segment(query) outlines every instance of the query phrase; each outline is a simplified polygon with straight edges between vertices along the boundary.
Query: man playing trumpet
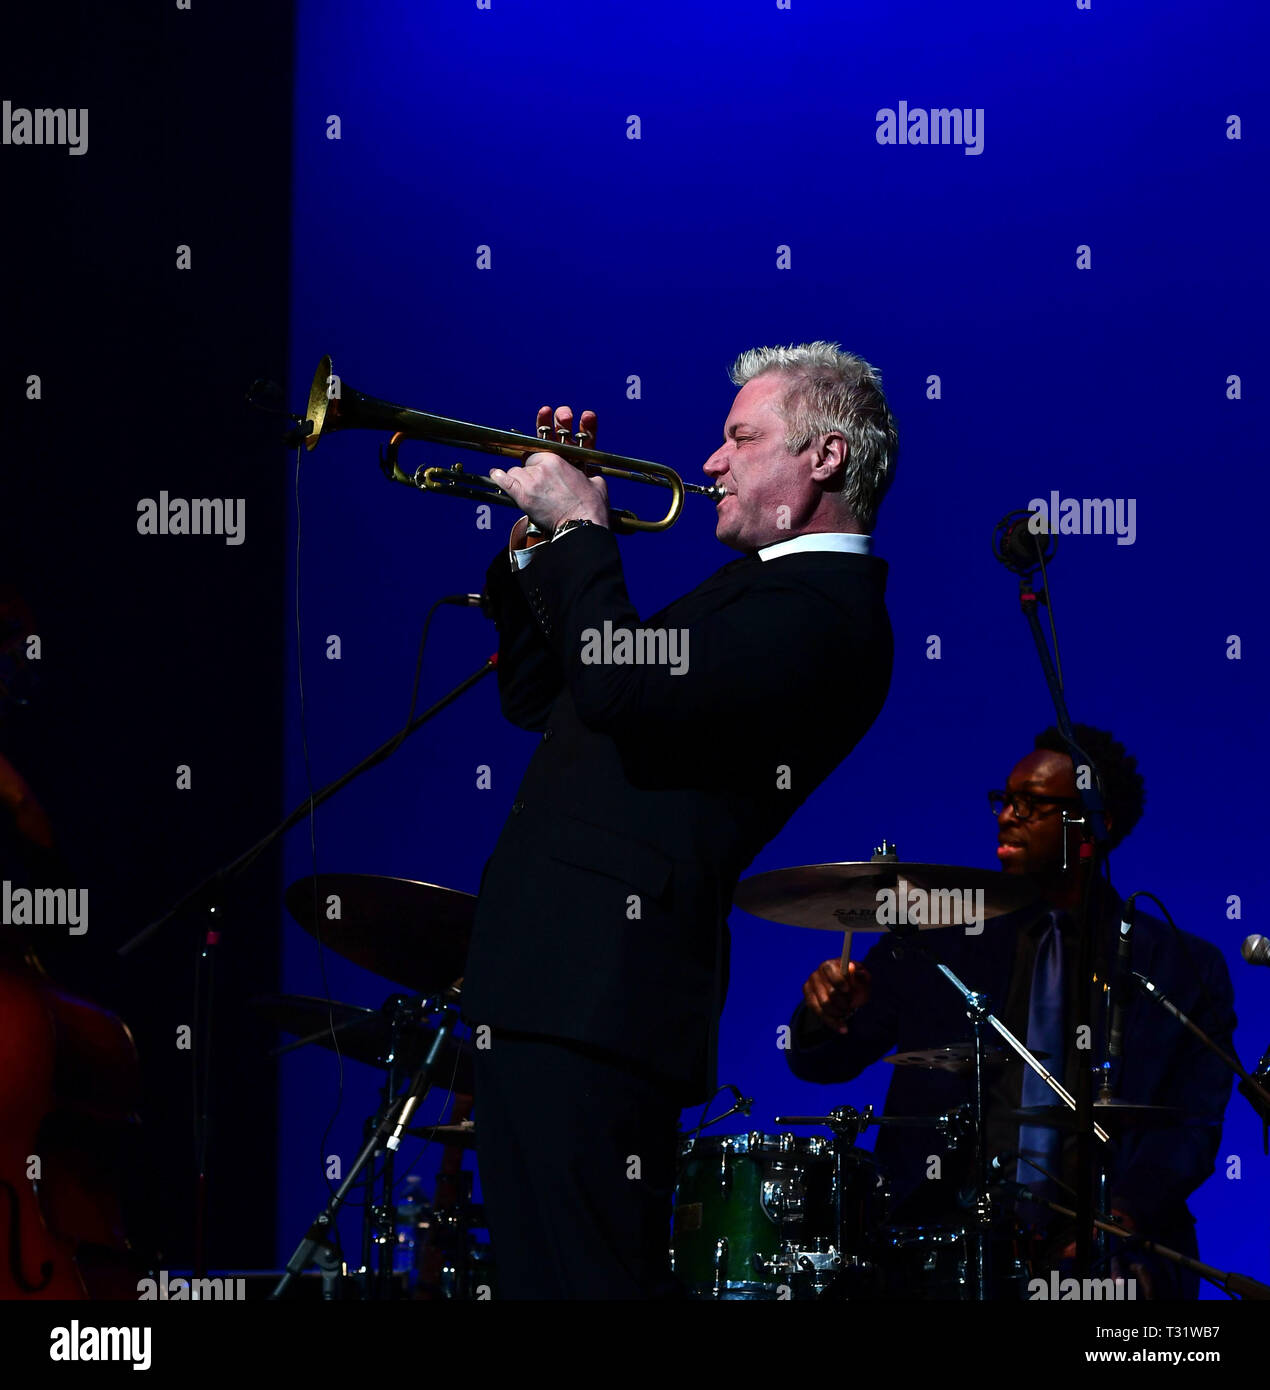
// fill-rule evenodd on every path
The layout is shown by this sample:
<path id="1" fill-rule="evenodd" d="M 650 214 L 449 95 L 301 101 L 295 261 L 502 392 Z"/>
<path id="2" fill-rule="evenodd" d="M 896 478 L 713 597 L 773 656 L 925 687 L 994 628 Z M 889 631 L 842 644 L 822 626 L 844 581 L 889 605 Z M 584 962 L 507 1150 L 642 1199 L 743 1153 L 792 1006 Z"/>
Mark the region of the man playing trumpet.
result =
<path id="1" fill-rule="evenodd" d="M 464 988 L 464 1017 L 490 1029 L 489 1046 L 476 1052 L 481 1185 L 498 1265 L 500 1298 L 639 1298 L 677 1294 L 667 1254 L 679 1111 L 714 1089 L 717 1028 L 728 972 L 727 914 L 740 872 L 865 734 L 881 709 L 891 680 L 892 636 L 884 601 L 886 564 L 870 552 L 877 510 L 896 469 L 897 430 L 873 367 L 829 343 L 744 352 L 730 371 L 738 391 L 705 473 L 718 485 L 716 536 L 742 555 L 657 614 L 642 621 L 626 591 L 604 483 L 544 451 L 491 476 L 525 511 L 486 579 L 500 634 L 498 674 L 504 715 L 542 735 L 482 879 Z M 677 630 L 687 662 L 595 660 L 587 636 L 606 627 L 638 645 L 657 631 Z M 539 426 L 572 429 L 572 410 L 540 411 Z M 595 414 L 583 412 L 580 430 L 594 440 Z"/>

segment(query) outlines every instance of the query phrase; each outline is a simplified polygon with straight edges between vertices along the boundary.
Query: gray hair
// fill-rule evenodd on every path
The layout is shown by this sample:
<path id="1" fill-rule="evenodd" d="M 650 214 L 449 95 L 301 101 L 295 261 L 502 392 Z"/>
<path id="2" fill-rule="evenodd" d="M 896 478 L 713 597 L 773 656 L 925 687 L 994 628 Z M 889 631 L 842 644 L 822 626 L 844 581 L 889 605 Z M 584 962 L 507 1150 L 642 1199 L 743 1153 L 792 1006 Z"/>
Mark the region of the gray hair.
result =
<path id="1" fill-rule="evenodd" d="M 881 388 L 881 374 L 864 359 L 840 350 L 838 344 L 819 341 L 795 346 L 754 348 L 742 353 L 730 369 L 731 380 L 739 388 L 760 375 L 777 372 L 791 380 L 779 410 L 786 423 L 785 448 L 792 454 L 803 452 L 817 436 L 840 432 L 849 445 L 841 491 L 842 499 L 866 533 L 873 532 L 880 503 L 894 476 L 898 447 L 897 427 Z"/>

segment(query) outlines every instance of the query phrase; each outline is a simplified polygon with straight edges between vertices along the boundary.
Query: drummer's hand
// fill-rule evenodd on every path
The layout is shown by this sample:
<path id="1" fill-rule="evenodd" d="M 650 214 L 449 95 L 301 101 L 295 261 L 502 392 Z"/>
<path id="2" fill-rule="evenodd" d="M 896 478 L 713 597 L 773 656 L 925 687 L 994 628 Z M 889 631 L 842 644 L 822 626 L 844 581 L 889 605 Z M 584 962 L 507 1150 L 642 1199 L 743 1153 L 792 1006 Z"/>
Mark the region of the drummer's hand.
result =
<path id="1" fill-rule="evenodd" d="M 831 959 L 824 962 L 804 983 L 804 997 L 807 1007 L 826 1026 L 844 1035 L 847 1031 L 846 1021 L 849 1015 L 868 1001 L 871 991 L 871 978 L 867 969 L 855 962 L 849 962 L 845 973 L 839 959 Z"/>

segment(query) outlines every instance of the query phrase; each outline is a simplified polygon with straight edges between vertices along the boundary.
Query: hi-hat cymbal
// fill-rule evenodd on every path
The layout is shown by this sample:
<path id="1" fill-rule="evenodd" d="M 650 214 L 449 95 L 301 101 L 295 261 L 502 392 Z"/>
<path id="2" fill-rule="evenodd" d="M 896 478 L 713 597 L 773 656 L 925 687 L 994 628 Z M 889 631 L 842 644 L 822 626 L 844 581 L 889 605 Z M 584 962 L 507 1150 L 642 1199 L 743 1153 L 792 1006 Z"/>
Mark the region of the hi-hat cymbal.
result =
<path id="1" fill-rule="evenodd" d="M 289 995 L 269 995 L 250 1000 L 252 1006 L 282 1030 L 334 1051 L 337 1045 L 342 1056 L 384 1069 L 393 1046 L 393 1031 L 386 1013 L 309 996 Z M 441 1050 L 432 1074 L 432 1085 L 470 1095 L 474 1086 L 471 1043 L 450 1036 Z M 410 1022 L 399 1032 L 396 1062 L 407 1074 L 417 1070 L 430 1048 L 436 1029 L 425 1022 Z"/>
<path id="2" fill-rule="evenodd" d="M 344 958 L 396 984 L 425 996 L 439 992 L 463 973 L 476 900 L 473 895 L 427 883 L 373 875 L 325 874 L 297 880 L 286 890 L 285 904 L 299 925 Z"/>
<path id="3" fill-rule="evenodd" d="M 880 1060 L 891 1065 L 939 1070 L 957 1073 L 968 1072 L 974 1066 L 974 1049 L 972 1044 L 956 1044 L 937 1048 L 914 1050 L 888 1055 Z M 988 1046 L 984 1051 L 984 1063 L 989 1066 L 999 1066 L 1009 1061 L 1014 1054 L 1007 1049 Z M 1034 1052 L 1038 1060 L 1045 1060 L 1049 1054 L 1042 1052 Z"/>
<path id="4" fill-rule="evenodd" d="M 902 909 L 907 925 L 924 929 L 966 925 L 971 910 L 979 921 L 1019 909 L 1038 899 L 1040 891 L 1029 877 L 987 869 L 893 861 L 866 861 L 808 865 L 765 872 L 740 882 L 733 903 L 754 916 L 784 924 L 827 931 L 883 932 L 892 926 L 882 919 L 888 892 L 897 917 Z"/>

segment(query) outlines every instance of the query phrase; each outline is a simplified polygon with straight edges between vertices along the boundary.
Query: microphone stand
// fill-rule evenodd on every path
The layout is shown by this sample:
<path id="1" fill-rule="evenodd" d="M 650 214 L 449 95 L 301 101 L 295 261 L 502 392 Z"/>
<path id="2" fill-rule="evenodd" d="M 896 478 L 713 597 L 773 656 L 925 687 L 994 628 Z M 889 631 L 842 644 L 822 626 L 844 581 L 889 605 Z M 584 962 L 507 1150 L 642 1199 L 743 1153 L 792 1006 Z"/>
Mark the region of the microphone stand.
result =
<path id="1" fill-rule="evenodd" d="M 200 1277 L 206 1273 L 206 1218 L 208 1206 L 207 1154 L 211 1129 L 208 1111 L 211 1088 L 211 1044 L 214 1033 L 212 984 L 215 958 L 224 934 L 223 906 L 228 886 L 287 831 L 365 772 L 385 761 L 414 733 L 497 668 L 496 652 L 484 664 L 348 771 L 306 799 L 256 843 L 233 860 L 215 870 L 156 919 L 118 948 L 117 955 L 125 958 L 187 909 L 198 905 L 204 908 L 213 922 L 206 930 L 199 961 L 200 975 L 206 969 L 206 1005 L 196 1011 L 193 1061 L 201 1094 L 195 1121 L 195 1145 L 199 1170 L 196 1176 L 194 1273 Z"/>
<path id="2" fill-rule="evenodd" d="M 288 830 L 362 774 L 386 760 L 410 736 L 497 668 L 497 657 L 495 653 L 478 669 L 344 774 L 301 802 L 288 816 L 242 854 L 209 875 L 160 916 L 127 941 L 116 953 L 122 957 L 129 955 L 194 902 L 206 897 L 223 884 L 239 876 L 257 858 Z"/>
<path id="3" fill-rule="evenodd" d="M 1263 1129 L 1263 1153 L 1270 1157 L 1270 1098 L 1261 1082 L 1270 1082 L 1270 1048 L 1268 1048 L 1261 1059 L 1254 1074 L 1243 1079 L 1237 1089 L 1253 1106 L 1262 1121 Z"/>
<path id="4" fill-rule="evenodd" d="M 1256 1075 L 1249 1073 L 1235 1056 L 1226 1052 L 1193 1020 L 1181 1011 L 1155 983 L 1142 973 L 1131 971 L 1129 976 L 1132 984 L 1161 1006 L 1177 1022 L 1186 1029 L 1238 1076 L 1242 1083 L 1237 1089 L 1246 1098 L 1263 1121 L 1270 1119 L 1270 1092 L 1259 1081 L 1266 1079 L 1260 1067 Z M 1262 1057 L 1263 1066 L 1268 1058 Z"/>
<path id="5" fill-rule="evenodd" d="M 1056 552 L 1056 540 L 1049 532 L 1033 533 L 1035 546 L 1020 541 L 1018 531 L 1024 512 L 1005 519 L 998 527 L 999 543 L 993 547 L 998 559 L 1020 577 L 1020 607 L 1027 621 L 1055 709 L 1057 726 L 1071 753 L 1074 765 L 1088 764 L 1094 774 L 1086 787 L 1078 776 L 1077 788 L 1084 810 L 1085 839 L 1079 853 L 1086 864 L 1086 878 L 1080 906 L 1076 1009 L 1077 1036 L 1092 1037 L 1091 983 L 1094 965 L 1094 928 L 1089 918 L 1097 851 L 1105 851 L 1108 840 L 1096 767 L 1076 742 L 1066 704 L 1061 681 L 1039 620 L 1040 605 L 1050 606 L 1044 559 Z M 1075 1102 L 1076 1168 L 1076 1269 L 1084 1274 L 1092 1259 L 1094 1202 L 1093 1103 L 1092 1072 L 1089 1066 L 1078 1066 Z M 1039 585 L 1034 581 L 1038 567 L 1042 577 Z"/>

